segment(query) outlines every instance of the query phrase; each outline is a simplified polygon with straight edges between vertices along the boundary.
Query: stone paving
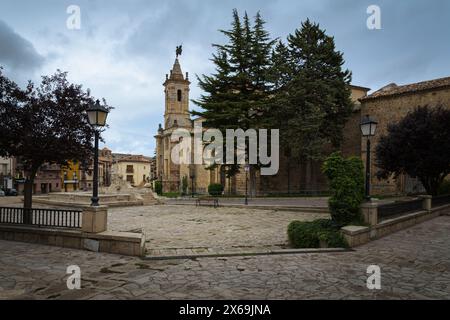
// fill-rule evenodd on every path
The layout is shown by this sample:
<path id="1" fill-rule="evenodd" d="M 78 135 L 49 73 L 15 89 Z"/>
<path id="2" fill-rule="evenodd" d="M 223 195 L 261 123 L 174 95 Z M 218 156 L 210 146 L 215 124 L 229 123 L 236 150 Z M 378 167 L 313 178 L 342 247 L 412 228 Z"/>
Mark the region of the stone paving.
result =
<path id="1" fill-rule="evenodd" d="M 294 220 L 313 220 L 319 218 L 328 218 L 329 214 L 317 213 L 309 213 L 260 209 L 225 207 L 216 208 L 206 207 L 197 207 L 189 205 L 157 205 L 153 206 L 120 208 L 111 208 L 108 212 L 108 230 L 119 231 L 125 231 L 142 230 L 146 235 L 148 254 L 153 255 L 174 255 L 194 253 L 211 253 L 237 251 L 260 251 L 276 249 L 287 245 L 287 225 Z"/>
<path id="2" fill-rule="evenodd" d="M 268 206 L 275 206 L 280 208 L 287 207 L 317 208 L 328 208 L 328 197 L 266 197 L 262 198 L 258 197 L 259 198 L 248 198 L 248 207 L 259 206 L 263 207 Z M 218 199 L 221 206 L 245 206 L 245 199 L 242 197 L 226 197 Z M 163 201 L 168 204 L 195 204 L 196 200 L 194 199 L 196 198 L 184 197 L 182 198 L 168 198 Z"/>
<path id="3" fill-rule="evenodd" d="M 6 299 L 382 299 L 450 299 L 450 217 L 443 216 L 362 246 L 352 252 L 241 257 L 188 259 L 157 261 L 148 261 L 135 258 L 14 242 L 0 241 L 0 297 Z M 66 284 L 66 267 L 76 264 L 81 267 L 82 290 L 68 290 Z M 368 290 L 366 286 L 367 267 L 373 263 L 381 267 L 381 290 Z"/>

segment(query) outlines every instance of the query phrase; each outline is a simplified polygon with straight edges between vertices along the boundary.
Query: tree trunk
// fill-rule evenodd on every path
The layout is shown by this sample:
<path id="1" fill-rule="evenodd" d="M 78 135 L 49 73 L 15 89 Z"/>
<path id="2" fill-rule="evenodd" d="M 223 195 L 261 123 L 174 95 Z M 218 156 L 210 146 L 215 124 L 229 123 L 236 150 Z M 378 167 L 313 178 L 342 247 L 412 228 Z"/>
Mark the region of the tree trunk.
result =
<path id="1" fill-rule="evenodd" d="M 32 198 L 33 190 L 34 178 L 31 178 L 27 177 L 24 186 L 24 204 L 23 209 L 24 207 L 23 223 L 26 224 L 32 224 L 32 210 L 31 212 L 32 206 Z"/>
<path id="2" fill-rule="evenodd" d="M 37 171 L 38 170 L 33 168 L 30 173 L 26 178 L 24 188 L 24 210 L 23 223 L 26 224 L 32 224 L 32 199 L 33 191 L 34 179 L 36 175 Z"/>
<path id="3" fill-rule="evenodd" d="M 288 188 L 287 192 L 289 196 L 290 194 L 291 188 L 290 184 L 291 186 L 290 179 L 290 171 L 291 167 L 290 162 L 290 156 L 287 160 L 287 190 Z"/>
<path id="4" fill-rule="evenodd" d="M 311 160 L 309 159 L 306 160 L 305 173 L 305 190 L 308 192 L 306 192 L 308 195 L 311 189 L 312 175 Z"/>

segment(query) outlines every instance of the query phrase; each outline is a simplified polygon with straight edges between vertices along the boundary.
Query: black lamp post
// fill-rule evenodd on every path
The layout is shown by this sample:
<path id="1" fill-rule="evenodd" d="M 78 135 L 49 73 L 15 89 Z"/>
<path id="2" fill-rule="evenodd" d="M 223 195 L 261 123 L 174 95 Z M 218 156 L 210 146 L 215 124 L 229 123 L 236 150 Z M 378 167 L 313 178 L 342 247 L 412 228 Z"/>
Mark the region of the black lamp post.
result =
<path id="1" fill-rule="evenodd" d="M 370 183 L 371 175 L 370 171 L 371 161 L 371 146 L 370 137 L 374 136 L 375 134 L 378 122 L 377 122 L 368 115 L 366 115 L 362 120 L 360 125 L 362 134 L 362 136 L 367 138 L 366 155 L 366 168 L 365 191 L 365 196 L 367 201 L 371 201 L 370 194 Z"/>
<path id="2" fill-rule="evenodd" d="M 246 175 L 245 180 L 245 205 L 248 205 L 248 173 L 250 170 L 250 165 L 248 164 L 246 164 L 244 168 L 245 170 Z"/>
<path id="3" fill-rule="evenodd" d="M 95 104 L 91 105 L 87 111 L 89 122 L 94 128 L 95 134 L 94 160 L 93 185 L 93 195 L 91 199 L 91 206 L 99 206 L 98 187 L 98 155 L 99 135 L 100 129 L 106 125 L 106 119 L 109 111 L 104 107 L 100 105 L 100 101 L 98 99 Z"/>

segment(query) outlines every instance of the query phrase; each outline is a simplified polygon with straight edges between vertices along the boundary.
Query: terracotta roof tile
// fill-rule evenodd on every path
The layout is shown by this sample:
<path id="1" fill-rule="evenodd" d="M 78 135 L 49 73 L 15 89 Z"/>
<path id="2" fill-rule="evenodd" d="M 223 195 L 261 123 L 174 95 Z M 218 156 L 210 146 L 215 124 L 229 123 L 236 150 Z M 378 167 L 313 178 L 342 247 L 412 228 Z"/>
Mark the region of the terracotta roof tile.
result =
<path id="1" fill-rule="evenodd" d="M 151 162 L 149 158 L 141 155 L 128 155 L 130 156 L 125 156 L 117 160 L 119 162 L 142 162 L 149 163 Z"/>
<path id="2" fill-rule="evenodd" d="M 412 93 L 427 90 L 441 88 L 446 87 L 450 87 L 450 77 L 441 78 L 427 81 L 404 85 L 399 86 L 394 83 L 392 83 L 367 96 L 360 99 L 362 101 L 391 96 Z"/>

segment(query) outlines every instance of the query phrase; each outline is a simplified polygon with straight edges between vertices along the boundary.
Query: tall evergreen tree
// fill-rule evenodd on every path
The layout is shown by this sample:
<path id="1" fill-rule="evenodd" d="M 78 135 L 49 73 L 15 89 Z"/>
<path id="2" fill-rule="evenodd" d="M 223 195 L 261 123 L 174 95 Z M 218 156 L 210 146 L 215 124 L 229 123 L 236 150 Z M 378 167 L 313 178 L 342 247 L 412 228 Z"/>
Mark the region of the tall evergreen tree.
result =
<path id="1" fill-rule="evenodd" d="M 211 128 L 217 128 L 225 134 L 226 129 L 241 129 L 245 130 L 258 127 L 260 114 L 259 110 L 268 96 L 268 88 L 266 72 L 271 68 L 270 55 L 273 43 L 264 27 L 264 22 L 258 12 L 253 28 L 246 12 L 242 22 L 236 9 L 233 12 L 233 21 L 230 30 L 220 30 L 228 39 L 228 43 L 223 45 L 215 44 L 216 52 L 213 56 L 212 61 L 217 69 L 213 75 L 197 77 L 200 87 L 205 93 L 197 100 L 192 101 L 203 109 L 199 111 L 193 111 L 192 114 L 206 118 L 204 125 Z M 239 169 L 238 165 L 225 166 L 229 177 L 237 173 Z"/>
<path id="2" fill-rule="evenodd" d="M 342 137 L 342 130 L 351 112 L 353 105 L 350 98 L 351 93 L 350 89 L 351 75 L 350 71 L 342 69 L 344 63 L 343 54 L 336 50 L 333 37 L 328 36 L 319 26 L 308 19 L 292 34 L 287 37 L 287 46 L 279 42 L 274 51 L 272 57 L 274 63 L 271 74 L 275 84 L 275 97 L 271 103 L 277 109 L 271 114 L 273 125 L 280 125 L 283 121 L 285 124 L 281 133 L 283 145 L 290 149 L 293 157 L 308 159 L 321 159 L 324 143 L 331 143 L 334 148 L 339 147 Z"/>

